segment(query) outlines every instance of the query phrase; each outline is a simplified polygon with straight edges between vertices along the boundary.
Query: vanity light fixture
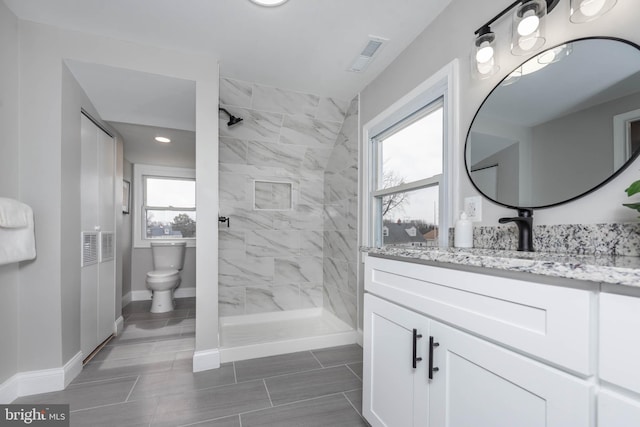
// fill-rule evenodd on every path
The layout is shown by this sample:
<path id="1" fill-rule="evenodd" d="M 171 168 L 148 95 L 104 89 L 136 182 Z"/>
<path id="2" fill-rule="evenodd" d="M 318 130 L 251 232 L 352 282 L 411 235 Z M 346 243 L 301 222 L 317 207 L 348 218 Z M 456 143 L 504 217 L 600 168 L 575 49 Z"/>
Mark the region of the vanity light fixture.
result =
<path id="1" fill-rule="evenodd" d="M 560 0 L 517 0 L 475 31 L 471 62 L 473 76 L 478 79 L 485 79 L 495 74 L 499 69 L 497 58 L 496 34 L 491 31 L 491 25 L 513 10 L 512 21 L 511 54 L 516 55 L 527 55 L 541 49 L 545 43 L 545 27 L 546 15 L 555 9 Z M 618 0 L 571 0 L 571 22 L 578 23 L 588 22 L 601 16 L 613 8 Z M 563 56 L 556 54 L 557 58 L 546 63 L 555 62 Z M 513 77 L 518 77 L 516 69 Z M 571 51 L 565 51 L 565 55 Z M 520 71 L 520 75 L 526 74 Z"/>
<path id="2" fill-rule="evenodd" d="M 570 21 L 574 23 L 585 23 L 596 19 L 603 15 L 614 7 L 617 1 L 618 0 L 571 0 Z"/>
<path id="3" fill-rule="evenodd" d="M 474 41 L 474 45 L 472 51 L 472 58 L 471 63 L 473 67 L 472 71 L 475 77 L 481 79 L 487 78 L 495 74 L 499 69 L 497 62 L 495 44 L 495 35 L 491 30 L 489 26 L 487 26 L 480 29 L 476 39 Z"/>
<path id="4" fill-rule="evenodd" d="M 171 139 L 170 139 L 166 137 L 158 136 L 154 138 L 156 142 L 164 144 L 167 144 L 171 142 Z"/>
<path id="5" fill-rule="evenodd" d="M 258 5 L 268 7 L 274 7 L 279 6 L 283 4 L 289 0 L 249 0 L 252 2 Z"/>
<path id="6" fill-rule="evenodd" d="M 531 0 L 522 3 L 516 6 L 513 16 L 512 33 L 511 52 L 515 55 L 524 55 L 536 51 L 542 47 L 545 43 L 544 32 L 545 17 L 547 14 L 547 4 L 545 0 Z"/>

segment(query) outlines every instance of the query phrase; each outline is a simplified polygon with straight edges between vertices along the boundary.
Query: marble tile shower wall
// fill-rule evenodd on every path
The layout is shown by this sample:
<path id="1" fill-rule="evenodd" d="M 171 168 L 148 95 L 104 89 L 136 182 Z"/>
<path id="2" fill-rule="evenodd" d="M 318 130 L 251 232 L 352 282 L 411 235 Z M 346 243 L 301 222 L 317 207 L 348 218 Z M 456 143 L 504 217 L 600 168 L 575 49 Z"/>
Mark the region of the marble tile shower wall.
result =
<path id="1" fill-rule="evenodd" d="M 324 281 L 324 308 L 329 310 L 342 320 L 356 329 L 357 315 L 357 282 L 356 275 L 358 251 L 357 242 L 357 206 L 358 154 L 358 99 L 356 96 L 351 102 L 342 127 L 324 174 L 324 261 L 323 265 Z"/>
<path id="2" fill-rule="evenodd" d="M 348 102 L 264 86 L 247 82 L 223 78 L 220 82 L 220 105 L 244 119 L 241 124 L 230 128 L 226 126 L 227 116 L 220 114 L 219 181 L 220 215 L 230 217 L 230 227 L 219 227 L 219 313 L 223 316 L 249 314 L 319 307 L 323 307 L 324 172 L 331 155 L 348 107 Z M 254 209 L 254 187 L 256 181 L 263 182 L 290 183 L 291 209 Z M 269 195 L 260 194 L 258 198 L 262 200 Z M 270 187 L 259 184 L 260 189 Z M 284 188 L 275 184 L 274 188 Z"/>

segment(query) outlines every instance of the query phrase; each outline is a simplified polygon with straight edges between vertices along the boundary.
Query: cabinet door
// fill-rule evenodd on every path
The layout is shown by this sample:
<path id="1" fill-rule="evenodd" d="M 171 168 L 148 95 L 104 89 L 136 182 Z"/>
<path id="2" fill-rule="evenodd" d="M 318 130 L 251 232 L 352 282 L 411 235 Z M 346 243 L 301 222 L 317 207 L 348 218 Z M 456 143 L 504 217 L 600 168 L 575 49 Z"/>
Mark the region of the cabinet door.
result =
<path id="1" fill-rule="evenodd" d="M 627 296 L 603 293 L 600 296 L 600 307 L 599 330 L 600 335 L 599 354 L 600 379 L 628 389 L 636 393 L 640 393 L 640 370 L 637 365 L 640 358 L 640 341 L 637 337 L 640 329 L 640 298 Z"/>
<path id="2" fill-rule="evenodd" d="M 364 301 L 364 320 L 363 409 L 363 415 L 372 426 L 401 427 L 426 426 L 428 421 L 428 389 L 427 370 L 428 358 L 427 347 L 429 332 L 429 320 L 425 317 L 366 293 Z M 414 328 L 417 335 L 415 341 L 416 357 L 423 360 L 417 360 L 414 369 Z"/>
<path id="3" fill-rule="evenodd" d="M 503 427 L 581 427 L 594 426 L 590 410 L 592 390 L 586 382 L 555 369 L 460 331 L 432 321 L 431 334 L 439 345 L 434 348 L 434 366 L 438 368 L 431 383 L 430 394 L 430 425 L 441 427 L 476 427 L 480 426 Z"/>
<path id="4" fill-rule="evenodd" d="M 635 427 L 640 425 L 640 401 L 623 396 L 607 390 L 601 390 L 598 395 L 598 427 Z"/>

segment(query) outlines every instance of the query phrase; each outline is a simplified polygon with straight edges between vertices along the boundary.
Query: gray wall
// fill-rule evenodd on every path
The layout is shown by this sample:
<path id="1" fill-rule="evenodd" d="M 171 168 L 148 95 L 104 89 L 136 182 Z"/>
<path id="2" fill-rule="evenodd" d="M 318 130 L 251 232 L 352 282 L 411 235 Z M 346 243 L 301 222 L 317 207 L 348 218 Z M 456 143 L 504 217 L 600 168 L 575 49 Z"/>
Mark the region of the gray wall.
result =
<path id="1" fill-rule="evenodd" d="M 133 243 L 132 238 L 132 217 L 130 214 L 124 215 L 123 213 L 122 224 L 122 231 L 120 234 L 120 244 L 122 251 L 122 296 L 125 297 L 130 294 L 132 287 L 132 247 Z M 128 181 L 131 185 L 132 181 L 133 167 L 131 163 L 125 159 L 123 161 L 123 179 Z M 134 190 L 130 187 L 131 192 Z"/>
<path id="2" fill-rule="evenodd" d="M 61 367 L 81 349 L 78 344 L 80 336 L 77 271 L 79 267 L 74 219 L 79 209 L 78 164 L 74 164 L 78 149 L 79 126 L 75 128 L 83 98 L 63 64 L 65 58 L 113 65 L 147 72 L 152 69 L 162 73 L 199 82 L 198 114 L 210 117 L 214 110 L 218 96 L 215 58 L 148 47 L 90 35 L 65 31 L 25 21 L 18 22 L 1 3 L 0 12 L 2 38 L 0 45 L 2 100 L 0 111 L 4 135 L 2 145 L 0 180 L 2 194 L 11 195 L 30 205 L 35 213 L 37 260 L 21 263 L 17 272 L 14 266 L 2 267 L 0 289 L 3 322 L 1 378 L 9 377 L 14 373 Z M 215 281 L 202 280 L 203 312 L 198 319 L 197 345 L 199 349 L 217 348 L 217 307 L 208 304 L 218 291 Z M 198 137 L 214 143 L 218 140 L 215 114 L 210 121 L 198 120 Z M 213 210 L 215 196 L 206 194 L 198 199 L 205 212 Z M 205 244 L 215 257 L 218 245 Z M 217 154 L 207 153 L 207 148 L 201 141 L 203 153 L 217 159 Z M 217 176 L 209 178 L 217 188 Z M 208 276 L 210 271 L 204 271 L 203 278 Z M 11 332 L 12 324 L 18 330 Z"/>
<path id="3" fill-rule="evenodd" d="M 460 190 L 456 196 L 461 207 L 464 197 L 477 195 L 466 175 L 462 155 L 466 134 L 477 108 L 495 85 L 525 58 L 508 54 L 510 20 L 506 18 L 491 26 L 499 38 L 500 70 L 497 75 L 483 81 L 473 80 L 470 75 L 469 54 L 475 30 L 509 4 L 504 0 L 494 0 L 476 1 L 454 0 L 416 40 L 378 77 L 361 92 L 361 120 L 363 125 L 454 59 L 459 59 L 459 118 L 458 129 L 460 153 L 459 164 Z M 621 206 L 626 200 L 625 188 L 636 179 L 640 161 L 637 162 L 605 187 L 586 197 L 568 204 L 535 212 L 534 221 L 538 224 L 589 223 L 634 221 L 637 215 L 631 210 Z M 640 2 L 620 2 L 606 15 L 594 22 L 580 25 L 571 24 L 569 20 L 569 2 L 561 2 L 547 18 L 547 46 L 553 46 L 568 40 L 586 36 L 603 35 L 618 37 L 640 44 L 640 34 L 637 30 L 637 17 L 640 13 Z M 513 215 L 513 211 L 483 200 L 483 224 L 496 226 L 498 217 Z"/>
<path id="4" fill-rule="evenodd" d="M 323 289 L 324 293 L 323 306 L 353 327 L 357 328 L 358 286 L 357 279 L 358 241 L 357 237 L 358 197 L 358 96 L 351 102 L 324 173 L 324 212 Z"/>
<path id="5" fill-rule="evenodd" d="M 220 162 L 220 215 L 231 217 L 230 228 L 220 223 L 219 234 L 219 315 L 237 315 L 290 310 L 323 306 L 323 234 L 324 172 L 342 124 L 348 103 L 333 99 L 279 89 L 237 80 L 220 79 L 220 104 L 233 114 L 245 118 L 241 124 L 231 128 L 226 127 L 227 117 L 221 113 L 219 156 Z M 254 180 L 285 182 L 292 183 L 293 210 L 254 210 Z"/>
<path id="6" fill-rule="evenodd" d="M 0 2 L 0 127 L 3 135 L 0 139 L 0 197 L 20 199 L 19 188 L 19 146 L 17 142 L 19 137 L 19 47 L 18 20 L 6 6 L 4 2 Z M 0 322 L 3 326 L 0 330 L 0 341 L 2 345 L 0 352 L 0 384 L 10 378 L 19 371 L 18 366 L 18 345 L 19 325 L 17 321 L 19 304 L 18 297 L 19 276 L 17 263 L 0 266 Z"/>
<path id="7" fill-rule="evenodd" d="M 533 193 L 537 194 L 542 190 L 550 202 L 565 199 L 569 196 L 574 196 L 583 189 L 589 189 L 599 184 L 612 174 L 614 161 L 612 138 L 613 132 L 613 116 L 640 108 L 640 92 L 579 111 L 540 125 L 533 128 L 532 161 L 535 171 L 540 171 L 539 166 L 543 164 L 549 167 L 539 173 L 534 173 L 531 178 Z M 578 164 L 581 168 L 566 168 L 570 164 Z"/>
<path id="8" fill-rule="evenodd" d="M 121 166 L 122 143 L 116 132 L 106 123 L 101 120 L 95 108 L 66 65 L 62 63 L 62 108 L 61 113 L 62 135 L 61 180 L 62 214 L 60 242 L 61 266 L 61 304 L 62 361 L 66 361 L 75 355 L 80 347 L 80 297 L 81 291 L 80 250 L 77 239 L 81 232 L 81 191 L 80 187 L 81 171 L 81 109 L 98 122 L 115 137 L 117 153 L 121 155 L 116 160 L 116 189 L 119 189 L 122 175 Z M 121 315 L 121 281 L 116 273 L 115 319 Z M 116 237 L 120 238 L 119 218 L 122 214 L 116 210 Z M 121 261 L 117 255 L 116 270 L 121 270 Z"/>

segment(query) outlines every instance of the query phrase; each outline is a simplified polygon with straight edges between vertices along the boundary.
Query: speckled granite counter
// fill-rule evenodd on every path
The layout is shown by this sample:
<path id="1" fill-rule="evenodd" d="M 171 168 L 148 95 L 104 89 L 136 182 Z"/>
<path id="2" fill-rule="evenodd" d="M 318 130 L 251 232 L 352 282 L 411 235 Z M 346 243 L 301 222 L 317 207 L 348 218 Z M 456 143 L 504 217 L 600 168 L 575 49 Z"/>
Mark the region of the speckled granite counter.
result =
<path id="1" fill-rule="evenodd" d="M 572 255 L 536 252 L 531 253 L 513 251 L 484 249 L 428 248 L 387 247 L 383 248 L 361 248 L 362 252 L 366 252 L 371 256 L 406 260 L 412 262 L 421 262 L 431 264 L 437 263 L 486 268 L 564 278 L 574 279 L 629 286 L 640 287 L 640 257 L 634 256 L 612 256 Z"/>

